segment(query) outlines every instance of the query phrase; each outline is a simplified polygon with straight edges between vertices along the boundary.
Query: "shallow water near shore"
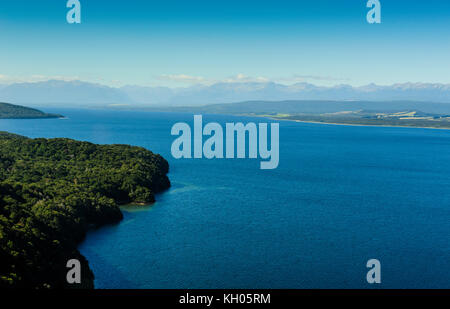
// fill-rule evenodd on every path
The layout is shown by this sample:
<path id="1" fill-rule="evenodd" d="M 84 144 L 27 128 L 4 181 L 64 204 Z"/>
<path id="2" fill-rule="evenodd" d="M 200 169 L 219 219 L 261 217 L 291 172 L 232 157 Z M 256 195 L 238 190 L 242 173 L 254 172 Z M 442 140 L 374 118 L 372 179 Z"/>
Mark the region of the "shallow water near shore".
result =
<path id="1" fill-rule="evenodd" d="M 0 130 L 32 137 L 66 137 L 103 144 L 118 143 L 142 146 L 164 156 L 169 162 L 172 188 L 156 196 L 156 203 L 149 206 L 123 206 L 124 219 L 121 223 L 91 231 L 79 249 L 87 258 L 96 277 L 96 288 L 374 288 L 366 282 L 366 261 L 374 257 L 381 262 L 382 288 L 450 288 L 450 130 L 332 125 L 280 121 L 280 166 L 273 170 L 259 170 L 260 159 L 173 159 L 169 150 L 174 137 L 170 135 L 171 125 L 181 121 L 193 124 L 193 115 L 177 113 L 155 113 L 89 110 L 44 109 L 48 112 L 64 114 L 68 119 L 16 120 L 0 120 Z M 273 122 L 269 119 L 219 115 L 203 115 L 204 122 Z"/>

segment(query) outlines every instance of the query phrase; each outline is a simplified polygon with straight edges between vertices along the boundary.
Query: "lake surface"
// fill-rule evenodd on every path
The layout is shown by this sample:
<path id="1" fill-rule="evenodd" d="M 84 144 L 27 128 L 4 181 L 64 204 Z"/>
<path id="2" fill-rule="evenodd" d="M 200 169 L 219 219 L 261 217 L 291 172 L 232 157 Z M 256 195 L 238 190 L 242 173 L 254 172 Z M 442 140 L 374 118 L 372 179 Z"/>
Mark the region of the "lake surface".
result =
<path id="1" fill-rule="evenodd" d="M 151 113 L 85 110 L 45 109 L 66 115 L 69 119 L 29 120 L 0 120 L 0 129 L 32 137 L 66 137 L 98 143 L 122 143 L 142 146 L 164 156 L 169 162 L 172 188 L 156 197 L 157 201 L 153 206 L 123 208 L 124 220 L 117 225 L 104 227 L 90 232 L 79 248 L 89 261 L 96 277 L 96 288 L 374 288 L 366 282 L 366 262 L 373 257 L 381 261 L 382 284 L 376 287 L 393 288 L 450 288 L 450 130 L 326 125 L 289 122 L 280 122 L 280 164 L 276 170 L 259 170 L 260 160 L 238 159 L 173 159 L 169 151 L 174 137 L 170 135 L 172 124 L 181 121 L 193 124 L 193 115 L 187 114 Z M 269 122 L 265 119 L 217 115 L 203 115 L 203 122 Z"/>

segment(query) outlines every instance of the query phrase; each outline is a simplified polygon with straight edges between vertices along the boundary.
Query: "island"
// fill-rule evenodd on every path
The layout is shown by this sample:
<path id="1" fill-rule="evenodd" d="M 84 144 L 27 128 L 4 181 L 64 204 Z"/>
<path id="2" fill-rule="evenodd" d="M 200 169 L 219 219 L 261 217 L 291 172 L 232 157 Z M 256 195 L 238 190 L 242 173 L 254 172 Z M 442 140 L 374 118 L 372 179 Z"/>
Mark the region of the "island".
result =
<path id="1" fill-rule="evenodd" d="M 94 288 L 94 276 L 86 260 L 77 249 L 77 245 L 83 240 L 89 228 L 118 223 L 123 217 L 119 206 L 125 204 L 149 204 L 155 201 L 154 194 L 170 188 L 170 182 L 167 176 L 169 169 L 168 162 L 161 156 L 141 147 L 125 145 L 100 145 L 63 138 L 49 139 L 39 138 L 33 139 L 5 132 L 0 132 L 0 261 L 0 287 L 29 288 L 45 289 L 52 288 Z M 69 285 L 66 281 L 67 268 L 66 264 L 69 259 L 77 259 L 81 262 L 82 284 Z"/>
<path id="2" fill-rule="evenodd" d="M 0 103 L 0 119 L 29 119 L 52 118 L 63 118 L 63 116 L 58 114 L 53 114 L 45 113 L 39 110 L 27 107 L 5 103 Z"/>

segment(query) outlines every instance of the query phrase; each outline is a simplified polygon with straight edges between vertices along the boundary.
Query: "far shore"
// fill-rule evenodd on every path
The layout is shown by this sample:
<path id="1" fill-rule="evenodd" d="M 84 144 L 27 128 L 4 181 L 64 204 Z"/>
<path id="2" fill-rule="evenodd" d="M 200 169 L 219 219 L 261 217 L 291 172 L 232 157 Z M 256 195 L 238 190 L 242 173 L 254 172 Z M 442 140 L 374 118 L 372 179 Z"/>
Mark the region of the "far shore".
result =
<path id="1" fill-rule="evenodd" d="M 252 115 L 250 116 L 268 118 L 274 120 L 278 120 L 295 122 L 308 123 L 318 124 L 331 125 L 353 126 L 374 127 L 388 127 L 409 128 L 434 129 L 446 130 L 450 130 L 450 128 L 441 127 L 437 127 L 411 126 L 393 125 L 373 124 L 358 124 L 342 123 L 328 122 L 312 121 L 302 120 L 292 119 L 280 118 L 272 117 L 265 115 Z M 248 116 L 250 115 L 246 115 L 244 116 Z"/>

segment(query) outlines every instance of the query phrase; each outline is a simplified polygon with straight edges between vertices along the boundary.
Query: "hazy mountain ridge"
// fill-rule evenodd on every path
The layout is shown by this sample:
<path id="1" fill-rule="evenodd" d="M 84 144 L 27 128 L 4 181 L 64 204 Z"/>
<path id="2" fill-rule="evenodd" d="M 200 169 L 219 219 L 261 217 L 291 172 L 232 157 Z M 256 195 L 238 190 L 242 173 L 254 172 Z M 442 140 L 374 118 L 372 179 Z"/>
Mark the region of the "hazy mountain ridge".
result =
<path id="1" fill-rule="evenodd" d="M 450 104 L 446 103 L 421 102 L 417 101 L 359 101 L 315 100 L 298 100 L 272 101 L 254 100 L 234 103 L 220 104 L 215 104 L 200 106 L 162 107 L 149 107 L 148 110 L 199 113 L 222 114 L 304 114 L 337 113 L 347 111 L 385 112 L 390 113 L 408 111 L 414 111 L 436 115 L 450 115 Z"/>
<path id="2" fill-rule="evenodd" d="M 51 81 L 28 83 L 19 83 L 8 85 L 4 87 L 0 87 L 0 101 L 12 102 L 16 104 L 39 105 L 48 105 L 71 104 L 75 106 L 93 104 L 98 105 L 102 105 L 118 103 L 128 103 L 132 101 L 127 94 L 119 89 L 110 87 L 104 85 L 78 81 L 71 81 L 49 80 Z"/>
<path id="3" fill-rule="evenodd" d="M 257 100 L 275 101 L 294 100 L 334 100 L 345 101 L 349 100 L 372 101 L 390 101 L 394 100 L 423 101 L 450 103 L 450 84 L 426 83 L 406 83 L 383 86 L 372 84 L 359 87 L 355 87 L 348 85 L 338 85 L 331 87 L 316 86 L 308 83 L 299 83 L 291 85 L 286 85 L 270 82 L 217 83 L 212 85 L 196 85 L 184 88 L 152 87 L 129 85 L 118 88 L 107 86 L 100 84 L 78 81 L 70 81 L 50 80 L 45 82 L 25 83 L 19 83 L 8 85 L 0 85 L 0 101 L 4 101 L 19 104 L 46 106 L 46 105 L 83 106 L 131 105 L 136 106 L 191 106 Z"/>

